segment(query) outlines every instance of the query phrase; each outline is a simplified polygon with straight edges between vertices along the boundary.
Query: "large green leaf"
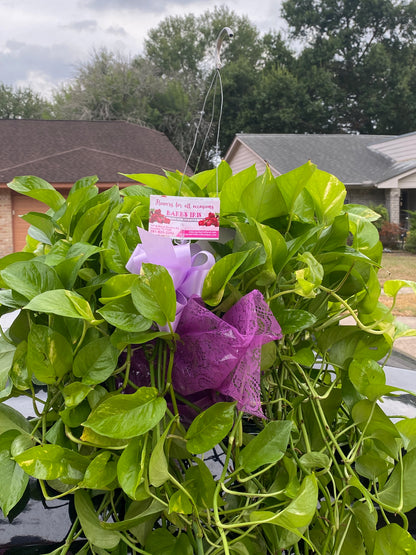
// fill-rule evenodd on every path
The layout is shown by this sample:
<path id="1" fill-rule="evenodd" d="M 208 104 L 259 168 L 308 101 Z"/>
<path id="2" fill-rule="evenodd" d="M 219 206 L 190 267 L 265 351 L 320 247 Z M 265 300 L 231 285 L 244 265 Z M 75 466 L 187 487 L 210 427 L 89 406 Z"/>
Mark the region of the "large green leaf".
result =
<path id="1" fill-rule="evenodd" d="M 85 473 L 84 478 L 80 485 L 85 488 L 98 489 L 102 489 L 107 487 L 116 480 L 117 474 L 117 464 L 113 459 L 113 455 L 111 451 L 100 451 L 90 463 Z"/>
<path id="2" fill-rule="evenodd" d="M 215 446 L 225 437 L 232 427 L 234 420 L 234 413 L 235 403 L 220 402 L 213 405 L 203 412 L 198 415 L 192 422 L 186 434 L 185 438 L 187 442 L 186 446 L 189 452 L 199 454 L 205 453 Z"/>
<path id="3" fill-rule="evenodd" d="M 60 216 L 58 222 L 66 232 L 69 232 L 74 217 L 86 202 L 89 201 L 99 193 L 98 187 L 95 184 L 97 180 L 96 175 L 76 182 L 67 197 L 64 207 L 61 207 Z M 62 212 L 62 208 L 66 209 Z"/>
<path id="4" fill-rule="evenodd" d="M 162 266 L 146 263 L 142 265 L 141 274 L 131 287 L 131 294 L 133 302 L 138 311 L 146 318 L 153 320 L 163 327 L 167 322 L 174 322 L 176 311 L 176 295 L 172 279 L 167 270 Z"/>
<path id="5" fill-rule="evenodd" d="M 190 542 L 186 534 L 182 534 L 178 537 L 173 536 L 166 528 L 159 528 L 151 533 L 148 538 L 145 545 L 145 550 L 153 555 L 193 555 L 194 551 Z"/>
<path id="6" fill-rule="evenodd" d="M 0 402 L 0 434 L 12 429 L 20 431 L 22 433 L 31 433 L 32 427 L 31 423 L 19 412 L 13 408 Z"/>
<path id="7" fill-rule="evenodd" d="M 274 463 L 281 459 L 286 451 L 292 426 L 292 421 L 271 421 L 266 426 L 259 434 L 255 436 L 241 452 L 239 462 L 243 467 L 246 472 L 250 473 L 256 470 L 262 465 Z"/>
<path id="8" fill-rule="evenodd" d="M 225 183 L 221 191 L 220 197 L 221 203 L 221 213 L 224 214 L 238 212 L 242 210 L 241 199 L 242 194 L 246 187 L 256 179 L 257 173 L 255 165 L 250 167 L 230 177 Z"/>
<path id="9" fill-rule="evenodd" d="M 91 307 L 88 302 L 80 295 L 75 292 L 63 289 L 56 289 L 51 291 L 47 291 L 36 296 L 24 307 L 35 312 L 40 312 L 49 313 L 71 318 L 81 318 L 91 322 L 95 321 Z"/>
<path id="10" fill-rule="evenodd" d="M 14 178 L 8 185 L 9 188 L 20 193 L 35 199 L 47 205 L 56 211 L 64 204 L 65 198 L 50 184 L 41 178 L 33 176 L 20 176 Z"/>
<path id="11" fill-rule="evenodd" d="M 29 477 L 12 458 L 12 443 L 21 435 L 18 430 L 14 429 L 6 432 L 0 435 L 0 474 L 2 478 L 2 484 L 0 488 L 0 505 L 5 517 L 21 498 L 26 488 Z"/>
<path id="12" fill-rule="evenodd" d="M 300 535 L 300 529 L 309 525 L 314 515 L 317 508 L 318 498 L 318 488 L 316 479 L 314 474 L 310 474 L 304 478 L 296 498 L 291 501 L 287 507 L 276 514 L 269 511 L 255 511 L 251 513 L 250 520 L 254 522 L 260 522 L 273 524 L 284 528 Z"/>
<path id="13" fill-rule="evenodd" d="M 237 252 L 225 256 L 215 263 L 209 271 L 205 279 L 202 292 L 202 297 L 207 304 L 211 306 L 215 306 L 221 302 L 227 284 L 238 269 L 243 263 L 249 255 L 249 251 Z"/>
<path id="14" fill-rule="evenodd" d="M 72 245 L 65 254 L 65 259 L 58 264 L 55 268 L 63 284 L 65 289 L 70 289 L 73 287 L 79 272 L 86 260 L 95 254 L 103 250 L 102 248 L 86 243 L 79 242 Z"/>
<path id="15" fill-rule="evenodd" d="M 164 451 L 164 447 L 167 435 L 174 420 L 172 419 L 157 442 L 156 445 L 152 451 L 149 462 L 149 483 L 155 487 L 159 487 L 165 483 L 169 478 L 169 468 L 167 458 Z"/>
<path id="16" fill-rule="evenodd" d="M 62 284 L 55 270 L 37 260 L 30 260 L 17 262 L 8 266 L 1 271 L 1 276 L 6 286 L 24 296 L 30 300 L 40 294 L 48 291 L 62 288 Z"/>
<path id="17" fill-rule="evenodd" d="M 120 394 L 109 397 L 99 404 L 92 412 L 84 425 L 101 435 L 113 438 L 127 439 L 142 435 L 154 427 L 163 417 L 167 407 L 165 399 L 158 396 L 158 391 L 154 388 L 143 387 L 133 394 Z"/>
<path id="18" fill-rule="evenodd" d="M 328 224 L 332 222 L 334 218 L 340 214 L 343 208 L 346 194 L 345 186 L 334 176 L 321 170 L 316 169 L 308 181 L 305 187 L 314 202 L 315 208 L 319 221 Z"/>
<path id="19" fill-rule="evenodd" d="M 72 348 L 70 344 L 64 336 L 50 328 L 46 326 L 33 324 L 28 339 L 28 348 L 26 361 L 29 372 L 34 374 L 38 380 L 44 383 L 49 384 L 55 383 L 57 379 L 62 377 L 72 369 Z"/>
<path id="20" fill-rule="evenodd" d="M 97 548 L 112 550 L 120 543 L 120 536 L 118 532 L 104 529 L 101 525 L 96 511 L 90 496 L 85 490 L 77 490 L 74 495 L 75 507 L 83 532 L 90 543 Z"/>
<path id="21" fill-rule="evenodd" d="M 391 523 L 378 530 L 375 535 L 374 555 L 411 555 L 416 553 L 416 541 L 409 532 L 395 523 Z"/>
<path id="22" fill-rule="evenodd" d="M 366 396 L 371 401 L 400 389 L 386 385 L 386 377 L 383 369 L 375 360 L 353 360 L 349 367 L 349 376 L 351 381 L 356 388 L 358 392 Z"/>
<path id="23" fill-rule="evenodd" d="M 114 326 L 122 330 L 135 333 L 142 332 L 149 329 L 152 325 L 152 320 L 146 318 L 137 311 L 130 295 L 129 295 L 108 303 L 97 311 L 105 320 Z"/>
<path id="24" fill-rule="evenodd" d="M 131 439 L 127 447 L 125 448 L 120 457 L 117 464 L 117 476 L 121 487 L 128 496 L 135 501 L 136 498 L 136 491 L 139 486 L 144 480 L 144 476 L 146 461 L 146 453 L 147 437 L 138 437 Z"/>
<path id="25" fill-rule="evenodd" d="M 52 245 L 54 237 L 55 231 L 56 226 L 51 216 L 47 214 L 34 212 L 30 212 L 22 216 L 22 219 L 29 223 L 30 225 L 28 233 L 31 237 L 45 244 Z"/>
<path id="26" fill-rule="evenodd" d="M 100 337 L 84 345 L 79 351 L 74 359 L 73 370 L 74 375 L 82 379 L 83 383 L 89 385 L 103 382 L 110 377 L 117 366 L 118 360 L 119 352 L 106 337 Z"/>
<path id="27" fill-rule="evenodd" d="M 269 167 L 267 167 L 266 172 L 247 186 L 242 193 L 241 199 L 243 208 L 248 217 L 252 218 L 259 222 L 278 217 L 287 213 L 287 207 L 283 196 Z"/>
<path id="28" fill-rule="evenodd" d="M 289 214 L 292 214 L 297 199 L 313 174 L 316 169 L 315 165 L 309 161 L 307 163 L 291 171 L 277 177 L 276 179 L 276 183 L 281 193 Z"/>
<path id="29" fill-rule="evenodd" d="M 89 459 L 70 449 L 64 448 L 58 445 L 50 445 L 46 444 L 33 447 L 15 456 L 15 460 L 26 473 L 38 479 L 47 480 L 59 479 L 65 483 L 70 484 L 76 484 L 82 480 L 89 463 Z"/>
<path id="30" fill-rule="evenodd" d="M 2 337 L 0 337 L 0 392 L 5 389 L 15 354 L 16 346 L 7 341 Z"/>
<path id="31" fill-rule="evenodd" d="M 414 478 L 416 474 L 416 450 L 413 449 L 403 457 L 402 463 L 396 465 L 387 482 L 383 490 L 379 493 L 380 501 L 400 511 L 407 512 L 416 507 L 416 483 Z"/>

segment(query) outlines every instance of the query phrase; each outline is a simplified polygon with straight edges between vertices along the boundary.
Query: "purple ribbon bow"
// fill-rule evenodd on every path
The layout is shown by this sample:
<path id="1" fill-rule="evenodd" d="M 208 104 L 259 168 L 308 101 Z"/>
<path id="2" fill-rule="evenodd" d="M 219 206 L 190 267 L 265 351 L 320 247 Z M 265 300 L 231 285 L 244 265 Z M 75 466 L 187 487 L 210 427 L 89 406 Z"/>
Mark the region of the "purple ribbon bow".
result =
<path id="1" fill-rule="evenodd" d="M 208 272 L 215 262 L 214 256 L 208 251 L 199 250 L 197 245 L 188 243 L 173 245 L 171 239 L 158 236 L 138 227 L 141 243 L 137 245 L 125 267 L 132 273 L 140 274 L 142 263 L 150 263 L 164 266 L 172 278 L 176 292 L 177 307 L 175 320 L 172 324 L 172 329 L 175 330 L 183 310 L 189 298 L 193 295 L 201 296 L 204 281 Z"/>

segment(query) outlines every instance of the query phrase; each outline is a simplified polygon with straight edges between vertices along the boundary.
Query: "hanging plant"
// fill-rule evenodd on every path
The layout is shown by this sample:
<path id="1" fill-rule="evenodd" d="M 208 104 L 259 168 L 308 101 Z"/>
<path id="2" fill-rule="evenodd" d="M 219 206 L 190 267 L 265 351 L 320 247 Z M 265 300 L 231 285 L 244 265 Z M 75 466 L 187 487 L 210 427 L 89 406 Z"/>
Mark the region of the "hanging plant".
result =
<path id="1" fill-rule="evenodd" d="M 416 468 L 416 419 L 401 418 L 394 422 L 382 411 L 383 399 L 399 392 L 386 384 L 383 366 L 397 337 L 414 333 L 398 325 L 388 309 L 379 302 L 380 288 L 377 276 L 383 250 L 373 221 L 378 215 L 365 206 L 344 205 L 345 189 L 340 181 L 309 163 L 277 179 L 268 171 L 258 177 L 253 166 L 235 175 L 224 161 L 218 168 L 185 178 L 179 173 L 133 175 L 140 184 L 99 192 L 94 176 L 76 182 L 66 199 L 48 183 L 36 177 L 16 177 L 8 187 L 49 205 L 47 214 L 30 213 L 24 217 L 31 225 L 26 249 L 0 259 L 1 314 L 18 311 L 16 319 L 0 337 L 0 470 L 3 480 L 0 490 L 0 506 L 6 516 L 23 496 L 30 476 L 38 481 L 45 498 L 73 497 L 76 515 L 67 539 L 54 553 L 68 553 L 75 538 L 85 542 L 79 553 L 205 554 L 344 553 L 415 553 L 416 543 L 408 531 L 407 513 L 416 506 L 414 475 Z M 221 200 L 220 241 L 177 243 L 147 233 L 150 194 L 214 197 L 218 188 Z M 17 396 L 31 397 L 36 415 L 27 420 L 9 404 Z M 387 281 L 384 291 L 394 298 L 407 281 Z M 206 225 L 217 226 L 219 216 L 212 212 Z M 211 463 L 213 452 L 222 464 Z M 351 324 L 340 324 L 349 315 Z"/>

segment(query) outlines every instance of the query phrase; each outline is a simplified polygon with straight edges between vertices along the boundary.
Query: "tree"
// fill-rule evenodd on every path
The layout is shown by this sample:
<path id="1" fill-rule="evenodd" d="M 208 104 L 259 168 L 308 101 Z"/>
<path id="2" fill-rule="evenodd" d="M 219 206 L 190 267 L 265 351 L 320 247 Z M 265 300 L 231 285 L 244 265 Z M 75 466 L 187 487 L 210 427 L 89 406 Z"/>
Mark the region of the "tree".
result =
<path id="1" fill-rule="evenodd" d="M 367 133 L 388 133 L 398 129 L 410 129 L 416 122 L 414 117 L 411 123 L 405 115 L 399 123 L 396 115 L 394 124 L 391 120 L 395 105 L 401 104 L 405 113 L 414 112 L 415 97 L 409 83 L 413 82 L 412 70 L 409 61 L 414 61 L 416 2 L 395 2 L 391 0 L 369 0 L 362 2 L 354 0 L 287 0 L 283 4 L 283 14 L 291 28 L 292 36 L 309 44 L 299 55 L 299 71 L 304 72 L 311 67 L 319 68 L 323 75 L 329 75 L 334 87 L 324 101 L 329 120 L 334 123 L 338 131 L 355 131 Z"/>
<path id="2" fill-rule="evenodd" d="M 141 58 L 131 60 L 103 49 L 94 52 L 86 63 L 80 65 L 74 78 L 71 83 L 62 87 L 54 96 L 56 117 L 63 119 L 104 120 L 123 120 L 140 123 L 146 123 L 148 116 L 148 99 L 156 88 L 154 76 L 148 64 Z"/>
<path id="3" fill-rule="evenodd" d="M 0 119 L 49 119 L 51 116 L 51 105 L 37 93 L 34 92 L 30 87 L 20 88 L 15 88 L 4 84 L 0 84 Z"/>

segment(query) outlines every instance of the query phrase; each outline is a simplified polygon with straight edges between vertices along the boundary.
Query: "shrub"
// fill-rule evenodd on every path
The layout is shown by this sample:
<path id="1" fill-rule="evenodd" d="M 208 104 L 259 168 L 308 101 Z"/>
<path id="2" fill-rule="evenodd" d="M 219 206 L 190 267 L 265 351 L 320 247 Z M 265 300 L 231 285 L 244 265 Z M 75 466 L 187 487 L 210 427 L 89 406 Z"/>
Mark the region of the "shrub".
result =
<path id="1" fill-rule="evenodd" d="M 384 248 L 393 249 L 398 249 L 401 245 L 401 241 L 402 237 L 403 229 L 400 225 L 393 223 L 388 222 L 384 222 L 380 230 L 379 235 Z"/>

